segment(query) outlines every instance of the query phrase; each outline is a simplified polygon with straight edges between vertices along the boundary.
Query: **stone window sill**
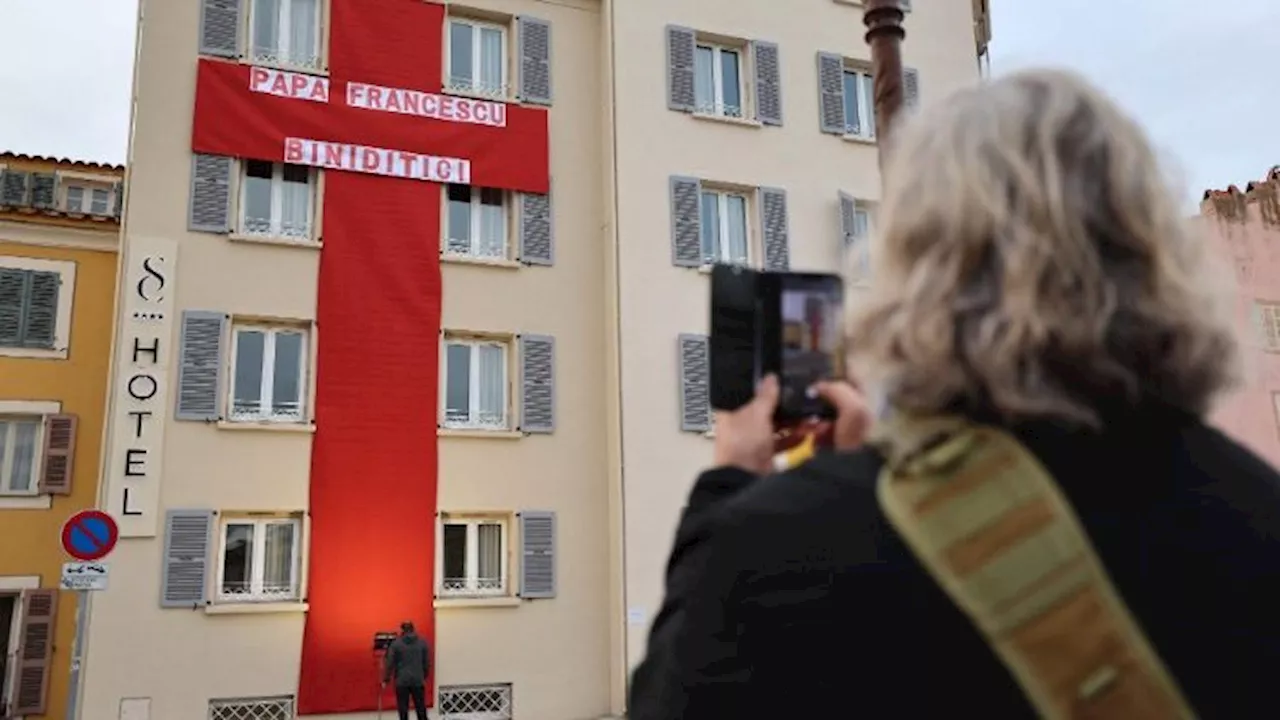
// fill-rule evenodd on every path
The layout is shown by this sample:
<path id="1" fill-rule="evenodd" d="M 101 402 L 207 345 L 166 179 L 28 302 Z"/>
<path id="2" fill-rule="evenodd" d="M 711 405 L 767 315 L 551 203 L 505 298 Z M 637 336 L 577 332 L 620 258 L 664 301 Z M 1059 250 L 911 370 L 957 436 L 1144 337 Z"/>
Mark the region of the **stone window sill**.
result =
<path id="1" fill-rule="evenodd" d="M 68 350 L 65 348 L 30 348 L 8 347 L 0 347 L 0 357 L 5 357 L 31 359 L 57 359 L 59 360 L 68 358 Z"/>
<path id="2" fill-rule="evenodd" d="M 275 614 L 306 613 L 309 609 L 309 603 L 298 601 L 294 602 L 272 602 L 218 603 L 205 605 L 205 613 L 209 615 Z"/>
<path id="3" fill-rule="evenodd" d="M 520 269 L 522 264 L 514 260 L 502 258 L 483 258 L 457 254 L 442 253 L 440 257 L 442 262 L 447 263 L 463 265 L 468 265 L 513 270 Z"/>
<path id="4" fill-rule="evenodd" d="M 468 438 L 475 439 L 488 439 L 517 440 L 523 438 L 523 433 L 510 430 L 486 430 L 440 427 L 437 432 L 438 437 Z"/>
<path id="5" fill-rule="evenodd" d="M 433 606 L 437 609 L 470 608 L 503 608 L 518 607 L 522 602 L 522 598 L 511 596 L 504 596 L 500 597 L 452 597 L 436 598 Z"/>
<path id="6" fill-rule="evenodd" d="M 279 423 L 244 421 L 235 421 L 219 420 L 216 425 L 219 430 L 244 431 L 258 431 L 291 433 L 314 434 L 317 427 L 312 423 Z"/>
<path id="7" fill-rule="evenodd" d="M 316 240 L 271 236 L 249 235 L 238 233 L 233 233 L 228 236 L 229 241 L 240 243 L 268 245 L 303 248 L 308 249 L 320 249 L 324 246 L 321 241 Z"/>
<path id="8" fill-rule="evenodd" d="M 741 118 L 705 113 L 695 112 L 691 114 L 694 119 L 710 122 L 713 122 L 751 128 L 763 128 L 763 123 L 747 118 Z"/>
<path id="9" fill-rule="evenodd" d="M 876 146 L 878 142 L 873 138 L 868 138 L 856 135 L 846 134 L 841 136 L 842 139 L 847 142 L 859 145 Z"/>
<path id="10" fill-rule="evenodd" d="M 46 510 L 52 507 L 52 498 L 49 494 L 39 495 L 14 495 L 0 495 L 0 510 Z"/>

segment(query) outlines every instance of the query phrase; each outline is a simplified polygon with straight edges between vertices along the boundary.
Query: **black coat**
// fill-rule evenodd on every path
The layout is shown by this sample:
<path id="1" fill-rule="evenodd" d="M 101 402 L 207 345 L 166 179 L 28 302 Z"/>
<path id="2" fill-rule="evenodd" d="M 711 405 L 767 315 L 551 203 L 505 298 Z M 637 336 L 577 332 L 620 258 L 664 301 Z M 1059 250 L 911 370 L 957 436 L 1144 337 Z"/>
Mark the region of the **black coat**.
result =
<path id="1" fill-rule="evenodd" d="M 646 657 L 633 675 L 629 706 L 630 720 L 718 720 L 828 718 L 1036 717 L 1017 686 L 965 617 L 927 575 L 878 508 L 874 490 L 881 459 L 871 450 L 820 457 L 793 471 L 759 480 L 736 469 L 713 469 L 699 477 L 680 523 L 667 571 L 665 600 L 650 633 Z M 1159 413 L 1101 435 L 1045 423 L 1016 427 L 1015 432 L 1053 473 L 1078 512 L 1115 584 L 1202 718 L 1268 718 L 1280 715 L 1275 688 L 1280 687 L 1280 477 L 1270 466 L 1217 431 L 1186 417 Z"/>

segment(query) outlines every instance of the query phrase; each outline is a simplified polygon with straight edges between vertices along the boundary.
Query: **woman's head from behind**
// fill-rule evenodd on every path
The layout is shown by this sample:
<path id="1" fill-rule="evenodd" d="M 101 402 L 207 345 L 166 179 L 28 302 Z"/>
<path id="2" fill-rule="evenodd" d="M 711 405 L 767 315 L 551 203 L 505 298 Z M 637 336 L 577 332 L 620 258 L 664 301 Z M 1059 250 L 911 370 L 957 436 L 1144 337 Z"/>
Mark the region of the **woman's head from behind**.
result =
<path id="1" fill-rule="evenodd" d="M 1052 416 L 1099 426 L 1113 410 L 1161 404 L 1201 415 L 1234 378 L 1234 335 L 1221 318 L 1199 240 L 1194 237 L 1163 182 L 1154 152 L 1136 124 L 1084 81 L 1066 73 L 1039 71 L 1010 76 L 954 95 L 900 129 L 886 178 L 874 290 L 851 324 L 853 362 L 900 409 L 924 413 L 957 410 L 991 411 L 1006 419 Z"/>

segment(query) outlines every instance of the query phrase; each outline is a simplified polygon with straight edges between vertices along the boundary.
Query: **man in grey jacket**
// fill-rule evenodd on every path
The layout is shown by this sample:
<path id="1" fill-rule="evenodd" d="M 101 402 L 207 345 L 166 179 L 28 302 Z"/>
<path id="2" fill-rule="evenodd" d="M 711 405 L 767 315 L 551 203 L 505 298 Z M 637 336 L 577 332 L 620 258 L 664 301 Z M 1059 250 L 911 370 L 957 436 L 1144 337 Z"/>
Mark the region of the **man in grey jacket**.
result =
<path id="1" fill-rule="evenodd" d="M 426 641 L 417 635 L 412 621 L 405 621 L 400 625 L 401 635 L 388 647 L 384 662 L 383 685 L 394 681 L 399 720 L 408 720 L 409 703 L 412 698 L 417 720 L 428 720 L 425 698 L 425 684 L 430 671 L 430 649 Z"/>

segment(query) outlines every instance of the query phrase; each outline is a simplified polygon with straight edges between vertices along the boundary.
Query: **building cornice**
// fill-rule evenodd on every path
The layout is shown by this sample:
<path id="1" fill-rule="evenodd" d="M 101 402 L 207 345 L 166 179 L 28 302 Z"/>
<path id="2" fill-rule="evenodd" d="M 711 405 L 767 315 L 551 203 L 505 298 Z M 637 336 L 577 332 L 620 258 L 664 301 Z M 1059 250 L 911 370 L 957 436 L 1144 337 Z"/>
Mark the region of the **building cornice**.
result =
<path id="1" fill-rule="evenodd" d="M 57 247 L 105 252 L 117 252 L 119 245 L 119 228 L 114 224 L 102 230 L 35 223 L 28 223 L 0 220 L 0 242 L 5 242 L 46 247 Z"/>

